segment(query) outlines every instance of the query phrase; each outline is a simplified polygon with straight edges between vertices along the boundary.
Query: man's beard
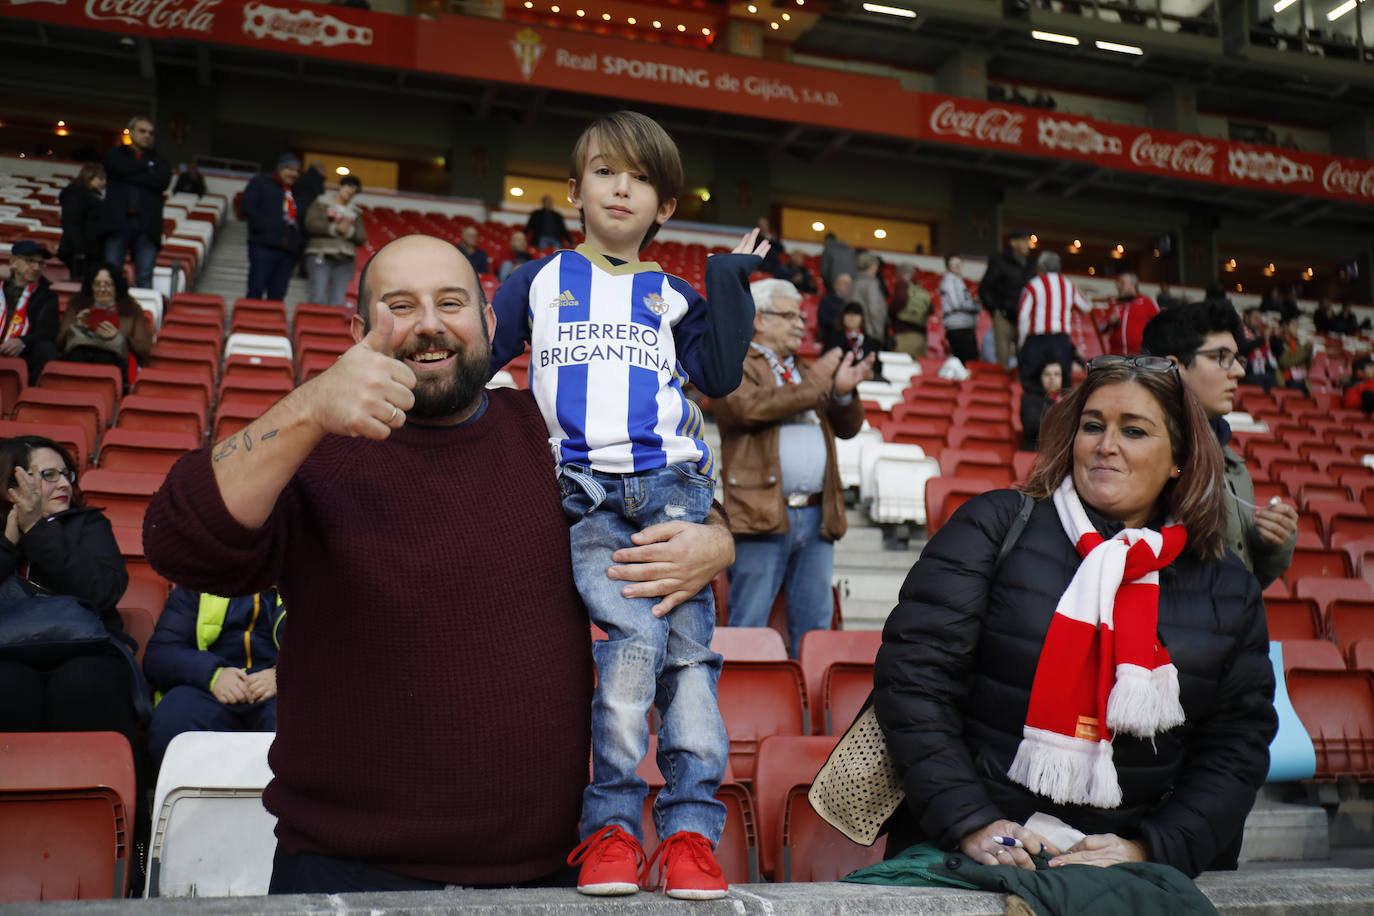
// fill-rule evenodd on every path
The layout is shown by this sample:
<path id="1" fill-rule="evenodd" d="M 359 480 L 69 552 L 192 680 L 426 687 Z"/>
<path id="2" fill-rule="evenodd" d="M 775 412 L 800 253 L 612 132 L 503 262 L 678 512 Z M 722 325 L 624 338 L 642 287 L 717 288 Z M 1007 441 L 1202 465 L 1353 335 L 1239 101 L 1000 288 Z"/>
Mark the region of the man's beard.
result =
<path id="1" fill-rule="evenodd" d="M 452 372 L 446 375 L 419 380 L 414 390 L 415 404 L 407 413 L 408 417 L 423 420 L 437 420 L 455 416 L 472 406 L 482 393 L 490 374 L 490 345 L 484 336 L 473 348 L 438 337 L 417 340 L 413 353 L 439 347 L 454 351 L 454 361 Z"/>

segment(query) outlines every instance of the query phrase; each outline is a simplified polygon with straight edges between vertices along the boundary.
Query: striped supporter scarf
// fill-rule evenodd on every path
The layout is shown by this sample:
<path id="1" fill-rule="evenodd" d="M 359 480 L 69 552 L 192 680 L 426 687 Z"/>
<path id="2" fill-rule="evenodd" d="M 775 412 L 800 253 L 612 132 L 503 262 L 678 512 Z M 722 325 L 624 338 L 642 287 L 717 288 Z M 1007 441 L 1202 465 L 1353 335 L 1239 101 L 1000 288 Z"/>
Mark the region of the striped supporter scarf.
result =
<path id="1" fill-rule="evenodd" d="M 1177 672 L 1157 634 L 1159 573 L 1183 551 L 1188 535 L 1181 525 L 1166 523 L 1160 531 L 1127 528 L 1108 540 L 1101 537 L 1087 516 L 1070 475 L 1051 497 L 1066 533 L 1075 544 L 1083 561 L 1057 604 L 1038 662 L 1021 743 L 1008 774 L 1012 780 L 1058 803 L 1110 808 L 1120 806 L 1122 796 L 1112 757 L 1112 738 L 1119 732 L 1146 738 L 1184 723 Z"/>

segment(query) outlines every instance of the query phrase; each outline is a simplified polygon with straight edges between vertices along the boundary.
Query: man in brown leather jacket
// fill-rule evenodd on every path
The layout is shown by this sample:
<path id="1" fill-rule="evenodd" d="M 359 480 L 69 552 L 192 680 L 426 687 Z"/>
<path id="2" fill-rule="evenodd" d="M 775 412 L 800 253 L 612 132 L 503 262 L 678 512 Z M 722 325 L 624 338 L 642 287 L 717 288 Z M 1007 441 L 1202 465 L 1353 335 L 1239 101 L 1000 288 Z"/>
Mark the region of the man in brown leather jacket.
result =
<path id="1" fill-rule="evenodd" d="M 852 355 L 833 348 L 808 367 L 795 357 L 805 330 L 800 298 L 792 284 L 771 278 L 751 284 L 755 305 L 754 334 L 740 386 L 728 397 L 712 401 L 721 436 L 725 504 L 736 539 L 736 562 L 732 568 L 729 604 L 731 626 L 765 626 L 776 594 L 785 587 L 791 653 L 795 657 L 803 634 L 810 629 L 827 628 L 832 614 L 831 581 L 834 542 L 846 532 L 846 520 L 833 440 L 855 436 L 863 424 L 863 409 L 855 391 L 860 381 L 872 377 L 873 355 L 855 364 Z"/>

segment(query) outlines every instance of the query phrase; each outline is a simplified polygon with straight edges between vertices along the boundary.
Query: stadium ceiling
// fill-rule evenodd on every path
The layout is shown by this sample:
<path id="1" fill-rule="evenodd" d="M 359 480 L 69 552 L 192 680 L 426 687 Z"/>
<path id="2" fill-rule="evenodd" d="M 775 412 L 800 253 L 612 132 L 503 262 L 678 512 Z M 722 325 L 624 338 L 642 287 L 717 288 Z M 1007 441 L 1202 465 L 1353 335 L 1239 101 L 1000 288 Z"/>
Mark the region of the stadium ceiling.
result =
<path id="1" fill-rule="evenodd" d="M 767 150 L 770 156 L 850 166 L 866 157 L 899 162 L 936 177 L 968 175 L 1004 188 L 1069 200 L 1111 200 L 1113 204 L 1203 212 L 1261 224 L 1368 237 L 1372 208 L 1361 204 L 1269 193 L 1245 188 L 1220 189 L 1204 184 L 1099 168 L 1089 163 L 989 151 L 980 153 L 873 133 L 861 133 L 662 105 L 635 105 L 656 118 L 677 135 L 736 140 Z M 90 91 L 82 80 L 92 70 L 142 76 L 149 90 L 164 80 L 192 81 L 207 87 L 235 77 L 263 77 L 331 90 L 397 95 L 457 105 L 473 118 L 529 126 L 545 118 L 578 125 L 624 102 L 619 100 L 517 85 L 507 85 L 181 41 L 124 38 L 114 34 L 0 19 L 0 53 L 12 73 L 49 74 L 38 78 L 49 92 L 72 94 Z M 56 60 L 71 65 L 70 84 L 51 78 Z M 837 3 L 826 16 L 844 14 Z"/>

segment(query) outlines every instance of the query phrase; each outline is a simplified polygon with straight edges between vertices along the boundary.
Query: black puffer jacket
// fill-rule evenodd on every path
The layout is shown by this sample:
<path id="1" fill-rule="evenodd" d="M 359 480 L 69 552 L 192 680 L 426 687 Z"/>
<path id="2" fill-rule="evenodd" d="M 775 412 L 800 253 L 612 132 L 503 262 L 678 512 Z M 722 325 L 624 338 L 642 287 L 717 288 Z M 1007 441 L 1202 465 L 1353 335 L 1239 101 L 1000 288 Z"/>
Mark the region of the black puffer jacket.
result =
<path id="1" fill-rule="evenodd" d="M 100 509 L 93 507 L 77 507 L 40 520 L 21 536 L 17 546 L 0 536 L 0 581 L 16 572 L 24 559 L 29 561 L 28 579 L 53 593 L 76 596 L 98 611 L 107 630 L 124 638 L 123 624 L 116 608 L 128 585 L 128 572 L 109 521 Z"/>
<path id="2" fill-rule="evenodd" d="M 1205 868 L 1235 865 L 1227 860 L 1268 768 L 1268 745 L 1277 728 L 1266 625 L 1257 582 L 1233 557 L 1204 563 L 1186 553 L 1162 573 L 1158 631 L 1178 669 L 1186 723 L 1149 741 L 1119 734 L 1113 744 L 1124 803 L 1116 810 L 1059 805 L 1012 782 L 1005 776 L 1019 744 L 1038 658 L 1054 609 L 1081 561 L 1050 500 L 1039 501 L 1017 543 L 990 581 L 1002 541 L 1021 505 L 1021 494 L 1004 489 L 979 496 L 963 506 L 928 544 L 903 585 L 899 603 L 887 621 L 876 667 L 876 711 L 904 780 L 907 801 L 893 821 L 891 851 L 924 840 L 953 848 L 962 837 L 1002 817 L 1021 823 L 1036 811 L 1052 814 L 1090 834 L 1110 832 L 1146 842 L 1152 860 L 1173 865 L 1192 877 Z M 1121 527 L 1095 518 L 1106 535 Z"/>

